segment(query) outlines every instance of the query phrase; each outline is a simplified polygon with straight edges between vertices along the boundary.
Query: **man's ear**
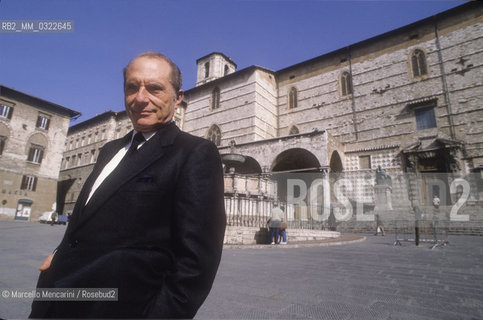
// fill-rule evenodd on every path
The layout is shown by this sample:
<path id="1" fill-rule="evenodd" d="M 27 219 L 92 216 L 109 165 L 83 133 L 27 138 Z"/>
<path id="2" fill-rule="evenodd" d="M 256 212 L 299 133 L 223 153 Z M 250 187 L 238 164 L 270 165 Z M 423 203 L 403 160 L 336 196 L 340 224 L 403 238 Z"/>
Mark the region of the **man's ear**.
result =
<path id="1" fill-rule="evenodd" d="M 176 105 L 178 105 L 182 102 L 184 94 L 183 90 L 180 89 L 177 93 L 176 97 L 175 101 L 176 99 Z"/>

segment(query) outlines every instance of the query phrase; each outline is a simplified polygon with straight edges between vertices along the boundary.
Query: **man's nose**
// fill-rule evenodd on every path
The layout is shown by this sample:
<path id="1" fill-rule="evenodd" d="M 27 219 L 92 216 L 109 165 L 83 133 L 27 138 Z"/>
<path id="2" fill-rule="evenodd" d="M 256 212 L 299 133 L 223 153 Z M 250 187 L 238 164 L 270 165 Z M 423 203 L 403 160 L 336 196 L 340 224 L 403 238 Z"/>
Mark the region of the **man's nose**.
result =
<path id="1" fill-rule="evenodd" d="M 136 98 L 135 96 L 137 102 L 146 102 L 148 101 L 146 88 L 144 86 L 140 86 L 140 87 L 136 94 Z"/>

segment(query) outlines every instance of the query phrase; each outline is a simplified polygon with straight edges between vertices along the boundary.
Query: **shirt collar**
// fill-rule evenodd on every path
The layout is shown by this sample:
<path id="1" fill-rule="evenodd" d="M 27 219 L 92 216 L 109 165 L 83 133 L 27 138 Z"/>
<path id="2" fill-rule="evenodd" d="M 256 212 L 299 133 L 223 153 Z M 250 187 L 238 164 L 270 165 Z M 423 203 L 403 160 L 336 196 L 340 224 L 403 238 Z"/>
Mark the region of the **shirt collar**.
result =
<path id="1" fill-rule="evenodd" d="M 174 123 L 174 120 L 172 119 L 167 123 L 165 124 L 160 128 L 159 129 L 152 132 L 150 132 L 142 133 L 146 141 L 147 141 L 151 138 L 160 130 L 164 127 L 172 123 Z M 132 144 L 132 140 L 134 139 L 134 137 L 138 131 L 137 132 L 134 128 L 133 133 L 130 141 Z"/>
<path id="2" fill-rule="evenodd" d="M 147 141 L 153 137 L 158 131 L 154 131 L 152 132 L 142 133 L 142 134 L 144 137 L 146 141 Z M 133 139 L 137 132 L 136 130 L 133 130 L 133 133 L 131 139 L 131 143 Z"/>

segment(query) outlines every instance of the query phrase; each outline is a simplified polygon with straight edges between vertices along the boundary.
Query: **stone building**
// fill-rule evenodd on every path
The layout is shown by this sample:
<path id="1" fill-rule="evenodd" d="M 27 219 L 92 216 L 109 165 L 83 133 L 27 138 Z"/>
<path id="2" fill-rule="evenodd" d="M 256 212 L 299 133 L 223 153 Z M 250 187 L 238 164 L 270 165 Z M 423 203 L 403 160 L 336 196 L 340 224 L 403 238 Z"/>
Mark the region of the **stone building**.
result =
<path id="1" fill-rule="evenodd" d="M 0 214 L 8 219 L 29 220 L 37 220 L 42 213 L 52 211 L 56 201 L 56 195 L 57 185 L 66 135 L 71 118 L 79 116 L 78 112 L 5 86 L 0 85 L 0 208 Z"/>
<path id="2" fill-rule="evenodd" d="M 234 60 L 216 51 L 197 60 L 198 75 L 195 87 L 185 91 L 186 109 L 182 115 L 184 131 L 212 140 L 218 147 L 225 166 L 226 205 L 229 223 L 245 225 L 263 225 L 273 199 L 285 197 L 285 185 L 278 177 L 288 173 L 339 174 L 352 183 L 347 191 L 349 200 L 374 205 L 374 182 L 376 168 L 381 167 L 392 179 L 393 207 L 407 212 L 415 203 L 428 206 L 434 193 L 448 192 L 455 177 L 463 177 L 483 169 L 483 6 L 477 2 L 471 2 L 403 27 L 277 71 L 253 65 L 238 71 Z M 70 129 L 68 147 L 97 127 L 92 119 Z M 82 147 L 82 151 L 67 149 L 63 157 L 68 164 L 76 155 L 76 166 L 81 164 L 78 157 L 94 159 L 98 148 Z M 112 120 L 112 130 L 128 131 L 122 121 Z M 307 219 L 290 206 L 288 219 Z M 442 186 L 434 186 L 441 173 L 446 173 Z M 81 184 L 86 174 L 70 176 Z M 481 186 L 481 173 L 471 185 Z M 64 167 L 60 175 L 65 176 L 72 167 Z M 480 197 L 473 187 L 471 200 Z M 454 198 L 448 197 L 445 206 L 454 202 Z M 337 202 L 331 190 L 329 197 Z M 115 138 L 112 132 L 106 139 Z"/>

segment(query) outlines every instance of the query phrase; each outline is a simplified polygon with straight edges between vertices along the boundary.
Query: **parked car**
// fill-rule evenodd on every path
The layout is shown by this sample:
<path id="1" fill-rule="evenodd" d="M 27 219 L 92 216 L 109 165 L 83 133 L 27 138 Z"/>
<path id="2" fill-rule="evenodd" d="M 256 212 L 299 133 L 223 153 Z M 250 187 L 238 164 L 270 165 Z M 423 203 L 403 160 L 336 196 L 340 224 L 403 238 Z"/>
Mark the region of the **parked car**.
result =
<path id="1" fill-rule="evenodd" d="M 49 225 L 52 221 L 52 216 L 55 211 L 51 211 L 53 212 L 44 212 L 39 219 L 39 222 L 42 223 L 49 223 Z M 57 218 L 54 223 L 57 224 L 61 224 L 66 225 L 66 224 L 68 221 L 68 216 L 59 214 L 58 213 Z"/>

